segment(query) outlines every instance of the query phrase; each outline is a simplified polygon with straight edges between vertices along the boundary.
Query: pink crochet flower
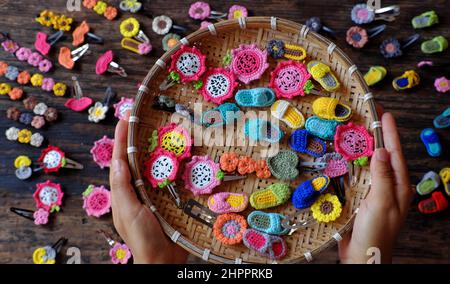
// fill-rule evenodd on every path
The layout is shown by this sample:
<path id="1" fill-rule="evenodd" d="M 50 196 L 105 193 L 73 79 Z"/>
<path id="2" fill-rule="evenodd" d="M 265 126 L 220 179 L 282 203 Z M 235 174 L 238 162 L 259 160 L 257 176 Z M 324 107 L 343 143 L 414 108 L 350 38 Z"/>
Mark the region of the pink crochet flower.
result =
<path id="1" fill-rule="evenodd" d="M 346 125 L 341 125 L 337 126 L 336 131 L 334 138 L 335 149 L 337 153 L 341 154 L 345 160 L 350 161 L 356 160 L 361 157 L 370 157 L 373 153 L 373 143 L 374 145 L 373 137 L 370 135 L 365 127 L 360 125 L 356 125 L 350 122 Z"/>
<path id="2" fill-rule="evenodd" d="M 263 51 L 254 44 L 248 45 L 242 44 L 237 48 L 232 50 L 232 61 L 230 65 L 232 72 L 236 75 L 237 79 L 246 84 L 252 81 L 260 78 L 265 71 L 269 66 L 267 62 L 267 51 L 265 50 Z"/>
<path id="3" fill-rule="evenodd" d="M 115 109 L 115 114 L 114 112 L 115 117 L 119 119 L 123 119 L 126 112 L 127 111 L 132 109 L 134 105 L 135 101 L 133 98 L 129 98 L 121 97 L 121 100 L 117 103 L 113 105 Z"/>
<path id="4" fill-rule="evenodd" d="M 246 17 L 248 16 L 248 12 L 246 8 L 246 7 L 238 5 L 234 5 L 230 7 L 228 14 L 228 19 L 237 19 L 242 17 Z"/>
<path id="5" fill-rule="evenodd" d="M 41 183 L 36 184 L 36 190 L 33 196 L 35 200 L 37 208 L 41 208 L 47 211 L 59 211 L 59 207 L 62 203 L 62 199 L 64 194 L 61 190 L 60 184 L 54 183 L 48 181 Z"/>
<path id="6" fill-rule="evenodd" d="M 123 244 L 116 242 L 109 252 L 109 254 L 111 257 L 112 262 L 115 264 L 126 264 L 131 257 L 131 252 L 127 246 L 126 244 Z"/>
<path id="7" fill-rule="evenodd" d="M 91 185 L 87 189 L 83 194 L 83 198 L 84 202 L 83 205 L 83 209 L 85 209 L 88 216 L 100 217 L 105 214 L 110 212 L 111 204 L 111 198 L 110 191 L 106 189 L 103 185 L 98 187 Z"/>
<path id="8" fill-rule="evenodd" d="M 443 76 L 444 77 L 440 77 L 435 80 L 434 85 L 437 91 L 443 93 L 445 93 L 450 90 L 450 80 Z"/>
<path id="9" fill-rule="evenodd" d="M 234 74 L 228 70 L 223 68 L 209 68 L 207 72 L 203 75 L 203 84 L 200 93 L 202 94 L 206 101 L 210 101 L 218 105 L 222 103 L 233 96 L 234 89 L 239 85 L 235 80 Z"/>
<path id="10" fill-rule="evenodd" d="M 35 116 L 34 116 L 31 122 L 31 126 L 37 129 L 38 129 L 42 128 L 45 124 L 45 120 L 44 117 L 37 115 Z"/>
<path id="11" fill-rule="evenodd" d="M 304 92 L 305 85 L 311 76 L 308 72 L 306 68 L 303 64 L 296 61 L 289 60 L 289 61 L 281 61 L 271 73 L 271 77 L 269 85 L 275 92 L 278 98 L 286 98 L 291 99 L 296 96 L 305 96 L 305 90 Z"/>
<path id="12" fill-rule="evenodd" d="M 138 46 L 138 50 L 139 54 L 144 55 L 145 55 L 151 52 L 152 48 L 152 45 L 149 43 L 147 43 L 143 42 L 145 43 L 140 43 Z"/>
<path id="13" fill-rule="evenodd" d="M 190 47 L 186 45 L 182 45 L 182 47 L 174 53 L 171 57 L 171 65 L 169 69 L 169 73 L 173 71 L 179 74 L 182 83 L 186 83 L 194 81 L 201 79 L 200 78 L 206 70 L 205 60 L 206 62 L 206 56 L 201 53 L 196 47 Z"/>
<path id="14" fill-rule="evenodd" d="M 162 148 L 158 148 L 153 152 L 151 153 L 148 159 L 145 163 L 144 175 L 148 180 L 151 184 L 153 188 L 162 187 L 173 181 L 176 177 L 178 170 L 179 163 L 175 155 L 171 152 L 166 151 Z"/>
<path id="15" fill-rule="evenodd" d="M 53 66 L 52 62 L 47 59 L 43 59 L 38 63 L 38 67 L 41 72 L 46 73 L 50 71 L 50 70 Z"/>
<path id="16" fill-rule="evenodd" d="M 34 221 L 35 224 L 38 225 L 44 225 L 48 223 L 49 212 L 41 208 L 39 209 L 33 213 Z"/>
<path id="17" fill-rule="evenodd" d="M 32 50 L 28 48 L 22 47 L 18 49 L 15 54 L 18 60 L 23 61 L 27 61 L 29 57 L 32 53 Z"/>
<path id="18" fill-rule="evenodd" d="M 346 40 L 349 45 L 351 45 L 356 48 L 361 48 L 367 43 L 369 38 L 366 30 L 360 27 L 356 26 L 352 26 L 347 30 L 346 35 Z"/>
<path id="19" fill-rule="evenodd" d="M 49 92 L 52 91 L 55 84 L 55 83 L 54 79 L 50 78 L 44 78 L 43 81 L 41 88 L 44 90 Z"/>
<path id="20" fill-rule="evenodd" d="M 39 53 L 35 52 L 33 52 L 28 58 L 27 63 L 35 67 L 37 67 L 39 64 L 43 59 L 43 58 Z"/>
<path id="21" fill-rule="evenodd" d="M 205 155 L 206 156 L 193 156 L 191 161 L 186 164 L 184 172 L 182 178 L 184 182 L 186 189 L 190 190 L 194 195 L 206 194 L 210 194 L 214 188 L 220 185 L 223 174 L 220 170 L 219 164 L 215 163 L 209 156 Z"/>
<path id="22" fill-rule="evenodd" d="M 207 21 L 202 21 L 200 25 L 200 29 L 207 28 L 208 28 L 209 24 L 210 25 L 214 23 Z"/>
<path id="23" fill-rule="evenodd" d="M 94 142 L 94 146 L 90 151 L 93 157 L 94 162 L 98 164 L 102 169 L 105 167 L 110 167 L 111 163 L 113 146 L 114 146 L 114 139 L 111 139 L 106 136 L 102 136 L 104 137 L 99 140 Z"/>
<path id="24" fill-rule="evenodd" d="M 15 42 L 11 40 L 7 40 L 2 43 L 2 46 L 6 52 L 10 53 L 14 53 L 19 49 L 19 45 Z"/>
<path id="25" fill-rule="evenodd" d="M 200 1 L 193 3 L 190 7 L 189 12 L 189 16 L 194 19 L 199 20 L 203 20 L 209 17 L 211 13 L 211 9 L 209 4 L 205 2 Z"/>

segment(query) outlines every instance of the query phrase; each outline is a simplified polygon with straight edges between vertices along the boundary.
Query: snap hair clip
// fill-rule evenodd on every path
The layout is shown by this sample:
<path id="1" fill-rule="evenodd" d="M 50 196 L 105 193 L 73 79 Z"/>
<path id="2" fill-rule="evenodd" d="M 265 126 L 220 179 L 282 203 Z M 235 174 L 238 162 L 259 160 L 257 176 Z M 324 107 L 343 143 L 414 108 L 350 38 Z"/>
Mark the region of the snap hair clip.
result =
<path id="1" fill-rule="evenodd" d="M 93 106 L 89 108 L 88 113 L 89 113 L 88 120 L 92 122 L 97 123 L 105 119 L 106 117 L 106 113 L 108 112 L 110 104 L 114 100 L 116 96 L 116 92 L 110 87 L 108 87 L 105 93 L 105 98 L 103 102 L 96 102 Z"/>
<path id="2" fill-rule="evenodd" d="M 48 211 L 41 208 L 35 211 L 31 210 L 18 208 L 14 207 L 11 207 L 10 210 L 13 213 L 17 214 L 17 215 L 29 220 L 33 221 L 35 225 L 44 225 L 48 223 L 48 218 L 50 214 Z"/>
<path id="3" fill-rule="evenodd" d="M 150 41 L 147 35 L 140 29 L 140 25 L 139 21 L 135 18 L 133 17 L 129 17 L 121 22 L 120 27 L 120 31 L 123 37 L 128 38 L 134 38 L 140 42 L 149 43 Z"/>
<path id="4" fill-rule="evenodd" d="M 184 204 L 183 209 L 183 213 L 184 213 L 189 216 L 205 225 L 206 225 L 211 228 L 212 228 L 215 222 L 218 215 L 207 207 L 204 206 L 195 200 L 194 199 L 190 199 Z"/>
<path id="5" fill-rule="evenodd" d="M 64 67 L 69 70 L 73 69 L 76 61 L 77 61 L 84 55 L 88 52 L 90 45 L 87 43 L 82 46 L 72 51 L 67 47 L 63 46 L 60 50 L 58 58 L 59 63 Z"/>
<path id="6" fill-rule="evenodd" d="M 190 5 L 189 11 L 188 13 L 191 18 L 197 20 L 202 20 L 209 19 L 216 20 L 225 19 L 228 15 L 229 14 L 216 11 L 213 11 L 208 3 L 202 1 L 198 1 Z"/>
<path id="7" fill-rule="evenodd" d="M 110 50 L 105 53 L 99 57 L 96 63 L 96 74 L 98 75 L 102 75 L 107 72 L 113 73 L 118 75 L 122 77 L 126 77 L 128 76 L 124 68 L 122 67 L 117 63 L 113 61 L 113 59 L 114 55 L 112 50 Z"/>
<path id="8" fill-rule="evenodd" d="M 305 219 L 303 216 L 309 210 L 297 210 L 295 214 L 284 216 L 281 223 L 281 227 L 285 229 L 288 229 L 289 231 L 286 235 L 291 235 L 298 230 L 301 229 L 307 228 L 307 227 L 312 225 L 316 222 L 315 221 L 313 217 L 310 217 Z"/>
<path id="9" fill-rule="evenodd" d="M 33 195 L 36 204 L 36 208 L 45 210 L 51 213 L 60 211 L 60 207 L 62 204 L 62 199 L 64 195 L 61 189 L 61 185 L 57 183 L 54 183 L 48 180 L 45 182 L 36 184 L 36 189 Z"/>
<path id="10" fill-rule="evenodd" d="M 35 249 L 32 256 L 33 262 L 35 264 L 55 264 L 57 255 L 61 250 L 63 246 L 67 243 L 68 239 L 67 239 L 63 237 L 59 239 L 53 245 L 49 245 Z"/>
<path id="11" fill-rule="evenodd" d="M 103 238 L 104 237 L 108 244 L 111 248 L 109 252 L 110 258 L 111 256 L 111 261 L 115 264 L 127 264 L 132 255 L 130 250 L 126 244 L 123 244 L 112 239 L 112 237 L 102 230 L 99 230 L 98 233 L 102 234 Z"/>
<path id="12" fill-rule="evenodd" d="M 44 141 L 44 137 L 39 133 L 33 133 L 27 129 L 19 129 L 15 127 L 10 127 L 5 131 L 5 135 L 8 141 L 17 141 L 22 144 L 30 144 L 31 146 L 39 148 L 42 144 Z"/>
<path id="13" fill-rule="evenodd" d="M 100 37 L 90 32 L 90 27 L 86 21 L 84 21 L 73 31 L 72 35 L 73 39 L 72 43 L 74 46 L 78 46 L 82 44 L 86 41 L 90 43 L 99 44 L 103 44 L 103 38 Z"/>
<path id="14" fill-rule="evenodd" d="M 92 105 L 93 101 L 91 98 L 83 96 L 83 92 L 81 87 L 78 81 L 76 76 L 72 76 L 72 93 L 75 97 L 73 98 L 68 99 L 64 105 L 66 107 L 74 111 L 79 112 L 83 111 Z"/>
<path id="15" fill-rule="evenodd" d="M 62 168 L 82 170 L 84 168 L 83 165 L 71 159 L 67 158 L 64 152 L 59 148 L 55 146 L 49 145 L 47 148 L 41 151 L 41 154 L 37 161 L 40 165 L 40 168 L 37 170 L 43 170 L 46 174 L 50 173 L 57 172 Z"/>
<path id="16" fill-rule="evenodd" d="M 348 44 L 356 48 L 361 48 L 365 46 L 370 38 L 372 38 L 384 31 L 386 29 L 386 25 L 385 24 L 374 27 L 368 30 L 365 29 L 357 26 L 353 26 L 348 29 L 346 33 L 346 40 Z"/>
<path id="17" fill-rule="evenodd" d="M 287 59 L 302 62 L 304 61 L 307 55 L 306 51 L 302 46 L 295 44 L 285 44 L 283 41 L 279 40 L 270 40 L 267 45 L 267 50 L 269 54 L 270 55 L 275 59 L 283 58 L 283 57 Z"/>
<path id="18" fill-rule="evenodd" d="M 308 19 L 305 24 L 311 31 L 315 32 L 319 32 L 322 30 L 330 34 L 334 35 L 336 32 L 332 29 L 324 25 L 319 17 L 312 17 Z"/>
<path id="19" fill-rule="evenodd" d="M 174 31 L 183 33 L 187 31 L 188 30 L 186 27 L 179 25 L 174 24 L 173 20 L 169 17 L 165 15 L 161 15 L 156 17 L 155 17 L 152 22 L 152 29 L 156 34 L 160 35 L 164 35 L 168 34 L 171 30 Z"/>
<path id="20" fill-rule="evenodd" d="M 398 5 L 394 5 L 378 9 L 373 9 L 368 7 L 367 4 L 356 4 L 352 9 L 351 14 L 351 18 L 353 22 L 359 25 L 362 24 L 366 24 L 374 21 L 375 20 L 382 20 L 390 22 L 394 21 L 397 16 L 400 15 L 400 8 Z"/>
<path id="21" fill-rule="evenodd" d="M 66 32 L 71 30 L 71 24 L 73 23 L 73 19 L 64 15 L 59 15 L 49 10 L 44 10 L 34 19 L 39 23 L 44 26 L 51 27 L 56 30 L 66 31 Z"/>
<path id="22" fill-rule="evenodd" d="M 96 14 L 104 16 L 107 20 L 111 21 L 115 19 L 117 17 L 118 13 L 117 9 L 103 1 L 95 0 L 84 0 L 83 2 L 83 6 L 88 9 L 93 10 Z"/>
<path id="23" fill-rule="evenodd" d="M 93 216 L 98 218 L 110 212 L 111 206 L 111 196 L 110 191 L 106 189 L 103 185 L 99 186 L 89 185 L 87 189 L 82 193 L 83 201 L 83 208 L 86 212 L 88 216 Z"/>
<path id="24" fill-rule="evenodd" d="M 36 35 L 36 39 L 34 45 L 35 49 L 45 56 L 49 54 L 51 47 L 59 41 L 64 39 L 64 30 L 60 30 L 50 35 L 45 34 L 47 33 L 42 32 L 38 32 Z"/>
<path id="25" fill-rule="evenodd" d="M 384 40 L 381 44 L 379 50 L 380 48 L 380 53 L 386 58 L 395 58 L 400 56 L 403 54 L 403 50 L 405 49 L 414 43 L 420 38 L 420 34 L 414 34 L 403 41 L 401 42 L 395 38 L 392 37 Z"/>
<path id="26" fill-rule="evenodd" d="M 138 0 L 122 0 L 119 5 L 119 9 L 124 12 L 127 12 L 136 13 L 140 11 L 142 7 L 142 3 L 137 1 Z"/>

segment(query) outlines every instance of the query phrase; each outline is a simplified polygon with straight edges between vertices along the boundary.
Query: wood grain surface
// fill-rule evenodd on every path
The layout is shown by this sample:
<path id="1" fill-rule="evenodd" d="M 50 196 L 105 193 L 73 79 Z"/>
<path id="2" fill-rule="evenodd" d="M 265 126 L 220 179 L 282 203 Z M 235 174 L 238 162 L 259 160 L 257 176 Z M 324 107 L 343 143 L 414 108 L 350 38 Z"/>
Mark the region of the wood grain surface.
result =
<path id="1" fill-rule="evenodd" d="M 66 260 L 65 249 L 71 246 L 80 248 L 82 263 L 109 263 L 108 245 L 96 230 L 102 229 L 108 232 L 114 232 L 111 215 L 98 219 L 87 216 L 82 208 L 81 194 L 89 184 L 108 184 L 108 170 L 102 170 L 93 161 L 89 152 L 94 142 L 104 135 L 112 138 L 116 121 L 111 110 L 106 120 L 99 124 L 89 123 L 86 112 L 76 113 L 64 107 L 67 96 L 59 99 L 34 87 L 24 87 L 27 96 L 33 96 L 60 111 L 61 119 L 40 131 L 51 144 L 61 147 L 70 158 L 83 164 L 86 168 L 81 171 L 65 169 L 56 174 L 49 175 L 39 174 L 27 181 L 20 181 L 14 177 L 13 161 L 17 155 L 27 155 L 35 160 L 39 157 L 40 149 L 7 141 L 3 133 L 9 126 L 25 127 L 6 118 L 6 108 L 13 106 L 23 109 L 21 102 L 13 102 L 2 96 L 0 100 L 0 218 L 0 263 L 30 263 L 33 250 L 38 246 L 51 244 L 63 235 L 70 241 L 63 251 L 61 262 Z M 450 39 L 450 16 L 445 11 L 449 11 L 450 1 L 382 1 L 383 6 L 397 4 L 401 5 L 401 15 L 395 22 L 389 23 L 386 31 L 374 39 L 362 50 L 351 49 L 345 42 L 345 31 L 351 26 L 350 11 L 353 5 L 362 1 L 315 0 L 300 1 L 281 0 L 277 1 L 238 1 L 248 8 L 251 15 L 280 17 L 303 23 L 311 16 L 319 16 L 326 25 L 338 31 L 333 41 L 348 54 L 363 73 L 372 65 L 385 65 L 389 71 L 387 78 L 373 89 L 377 101 L 397 118 L 403 147 L 407 158 L 412 182 L 417 183 L 422 175 L 429 170 L 439 171 L 443 166 L 450 166 L 449 156 L 450 136 L 448 130 L 438 130 L 444 150 L 441 158 L 430 158 L 418 136 L 423 128 L 432 127 L 432 119 L 450 105 L 449 94 L 438 94 L 433 87 L 434 78 L 449 74 L 448 69 L 425 73 L 419 72 L 422 80 L 420 86 L 408 92 L 395 92 L 391 85 L 392 79 L 409 69 L 414 69 L 419 61 L 428 58 L 438 61 L 450 61 L 450 51 L 428 57 L 421 53 L 419 44 L 412 45 L 401 58 L 386 60 L 379 54 L 378 47 L 382 40 L 389 36 L 405 38 L 414 33 L 410 23 L 412 17 L 432 8 L 440 15 L 440 24 L 432 28 L 418 31 L 424 40 L 440 34 Z M 105 45 L 91 45 L 91 53 L 77 62 L 75 69 L 69 71 L 57 64 L 51 76 L 70 85 L 70 76 L 77 75 L 85 94 L 101 102 L 107 86 L 112 86 L 120 96 L 133 97 L 137 91 L 136 87 L 159 56 L 163 54 L 160 37 L 151 31 L 151 18 L 163 14 L 170 16 L 175 23 L 188 26 L 192 32 L 199 27 L 199 23 L 189 19 L 187 12 L 191 1 L 174 0 L 170 1 L 154 0 L 144 1 L 144 10 L 135 16 L 141 21 L 141 27 L 150 38 L 154 49 L 150 56 L 140 56 L 120 48 L 119 22 L 131 14 L 122 13 L 117 20 L 110 22 L 82 6 L 81 11 L 67 12 L 65 0 L 32 1 L 18 0 L 0 0 L 0 21 L 1 31 L 10 33 L 11 37 L 24 47 L 33 47 L 36 31 L 51 32 L 48 28 L 40 26 L 34 19 L 41 10 L 48 9 L 74 17 L 75 25 L 84 20 L 88 21 L 93 32 L 105 39 Z M 448 243 L 450 228 L 449 211 L 433 216 L 422 216 L 417 209 L 419 198 L 415 198 L 409 215 L 394 252 L 394 263 L 450 263 L 450 247 Z M 49 226 L 42 227 L 9 212 L 10 207 L 34 209 L 33 195 L 35 184 L 48 179 L 61 183 L 65 194 L 62 211 L 54 215 Z M 99 55 L 109 49 L 114 50 L 116 61 L 126 69 L 130 77 L 124 78 L 110 75 L 100 76 L 95 75 L 95 62 Z M 32 67 L 18 61 L 11 55 L 0 49 L 0 59 L 25 70 L 36 72 Z M 314 261 L 318 263 L 338 263 L 337 247 L 323 253 Z M 214 10 L 226 11 L 235 1 L 208 1 Z M 59 48 L 64 45 L 72 48 L 70 34 L 66 40 L 55 45 L 49 57 L 56 62 Z M 110 0 L 106 1 L 117 6 L 120 1 Z M 197 258 L 190 258 L 189 262 L 199 262 Z M 4 77 L 0 82 L 9 82 Z"/>

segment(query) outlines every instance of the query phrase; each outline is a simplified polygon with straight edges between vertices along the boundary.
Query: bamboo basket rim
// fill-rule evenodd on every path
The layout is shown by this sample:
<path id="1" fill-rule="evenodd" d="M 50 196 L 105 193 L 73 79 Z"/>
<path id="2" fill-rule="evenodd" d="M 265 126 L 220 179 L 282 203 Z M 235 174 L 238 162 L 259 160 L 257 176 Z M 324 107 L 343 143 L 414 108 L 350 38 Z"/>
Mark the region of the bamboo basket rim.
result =
<path id="1" fill-rule="evenodd" d="M 330 57 L 334 52 L 343 59 L 347 65 L 345 68 L 352 69 L 350 76 L 354 76 L 365 92 L 364 102 L 368 103 L 370 115 L 373 120 L 371 127 L 375 138 L 375 148 L 383 148 L 382 126 L 377 113 L 374 98 L 361 73 L 346 54 L 330 40 L 317 33 L 311 31 L 304 25 L 285 19 L 273 17 L 248 17 L 232 20 L 221 21 L 211 25 L 206 28 L 197 30 L 184 38 L 173 48 L 162 55 L 151 68 L 139 87 L 136 98 L 136 101 L 130 115 L 127 143 L 127 149 L 128 159 L 134 182 L 135 188 L 145 206 L 149 208 L 157 218 L 166 234 L 171 240 L 179 245 L 190 253 L 196 256 L 213 263 L 224 263 L 228 264 L 239 263 L 247 263 L 235 259 L 231 259 L 223 256 L 217 255 L 204 248 L 200 248 L 185 238 L 168 223 L 153 204 L 148 195 L 139 169 L 138 154 L 136 143 L 139 121 L 138 115 L 143 97 L 149 94 L 149 90 L 148 86 L 151 80 L 157 76 L 159 72 L 163 71 L 170 62 L 171 56 L 183 45 L 189 45 L 206 36 L 215 36 L 221 32 L 237 29 L 269 29 L 291 33 L 299 33 L 302 38 L 312 37 L 315 40 L 329 47 L 327 51 Z M 283 263 L 299 263 L 312 261 L 312 257 L 333 246 L 340 240 L 343 235 L 352 229 L 357 210 L 357 208 L 350 218 L 342 228 L 331 238 L 323 244 L 298 258 L 287 261 L 279 261 Z M 370 184 L 366 193 L 370 192 Z"/>

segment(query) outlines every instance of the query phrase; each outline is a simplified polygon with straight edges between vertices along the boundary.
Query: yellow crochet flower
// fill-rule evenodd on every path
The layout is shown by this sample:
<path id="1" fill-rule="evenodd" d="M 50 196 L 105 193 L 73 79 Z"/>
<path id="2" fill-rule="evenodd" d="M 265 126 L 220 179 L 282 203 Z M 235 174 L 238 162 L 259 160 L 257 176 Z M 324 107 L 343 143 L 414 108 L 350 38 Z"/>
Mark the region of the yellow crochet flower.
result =
<path id="1" fill-rule="evenodd" d="M 120 31 L 123 36 L 127 38 L 130 38 L 136 36 L 139 32 L 140 28 L 140 24 L 139 23 L 134 17 L 131 17 L 121 22 L 120 27 Z"/>
<path id="2" fill-rule="evenodd" d="M 61 15 L 53 18 L 52 22 L 53 26 L 53 28 L 57 30 L 70 31 L 71 29 L 71 25 L 73 21 L 73 19 L 65 16 L 66 15 Z"/>
<path id="3" fill-rule="evenodd" d="M 39 17 L 36 18 L 36 21 L 40 23 L 40 24 L 48 27 L 52 26 L 55 16 L 53 12 L 48 10 L 44 10 L 40 13 Z"/>
<path id="4" fill-rule="evenodd" d="M 32 163 L 30 158 L 27 156 L 22 155 L 20 156 L 19 156 L 15 159 L 14 164 L 15 168 L 25 167 L 29 167 L 31 164 Z"/>
<path id="5" fill-rule="evenodd" d="M 38 248 L 34 251 L 32 256 L 34 265 L 35 264 L 55 264 L 55 259 L 47 259 L 45 262 L 46 255 L 47 257 L 47 252 L 45 248 L 41 247 L 39 248 Z"/>
<path id="6" fill-rule="evenodd" d="M 53 91 L 55 96 L 64 96 L 66 91 L 67 87 L 64 83 L 56 83 L 53 87 Z"/>
<path id="7" fill-rule="evenodd" d="M 1 83 L 0 86 L 0 95 L 7 95 L 11 90 L 11 85 L 10 85 L 6 83 Z"/>
<path id="8" fill-rule="evenodd" d="M 315 203 L 311 206 L 311 210 L 313 214 L 314 219 L 315 219 L 319 222 L 323 222 L 327 223 L 336 220 L 341 214 L 342 210 L 342 206 L 336 195 L 334 195 L 327 193 L 327 194 L 319 196 Z"/>
<path id="9" fill-rule="evenodd" d="M 41 87 L 43 83 L 43 79 L 44 79 L 43 75 L 42 75 L 38 73 L 34 74 L 33 74 L 30 80 L 32 85 L 35 87 Z"/>
<path id="10" fill-rule="evenodd" d="M 19 131 L 18 136 L 18 141 L 21 143 L 27 144 L 30 143 L 32 135 L 32 132 L 26 129 L 23 129 Z"/>
<path id="11" fill-rule="evenodd" d="M 108 4 L 103 1 L 98 1 L 94 7 L 93 9 L 97 14 L 102 15 L 105 13 L 108 6 L 106 5 Z"/>

